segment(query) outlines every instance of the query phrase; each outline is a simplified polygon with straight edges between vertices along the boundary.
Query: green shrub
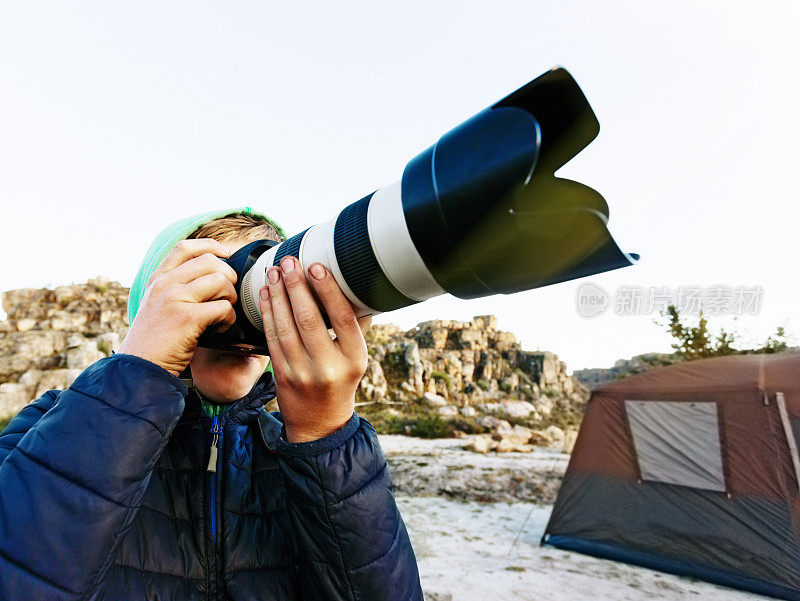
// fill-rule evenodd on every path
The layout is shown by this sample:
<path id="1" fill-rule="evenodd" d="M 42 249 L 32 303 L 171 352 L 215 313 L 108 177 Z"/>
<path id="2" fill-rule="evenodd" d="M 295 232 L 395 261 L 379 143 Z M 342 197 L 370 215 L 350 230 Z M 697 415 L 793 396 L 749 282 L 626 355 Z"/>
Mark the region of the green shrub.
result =
<path id="1" fill-rule="evenodd" d="M 452 435 L 453 429 L 446 421 L 435 415 L 423 415 L 417 419 L 412 429 L 413 436 L 424 438 L 438 438 L 447 437 Z"/>
<path id="2" fill-rule="evenodd" d="M 491 386 L 489 381 L 484 379 L 478 379 L 477 382 L 478 387 L 482 389 L 483 391 L 487 391 L 490 390 Z"/>
<path id="3" fill-rule="evenodd" d="M 102 353 L 107 356 L 111 355 L 112 350 L 111 345 L 107 340 L 101 340 L 97 342 L 97 349 Z"/>
<path id="4" fill-rule="evenodd" d="M 0 419 L 0 432 L 2 432 L 8 424 L 10 420 L 11 419 Z"/>
<path id="5" fill-rule="evenodd" d="M 443 382 L 449 389 L 451 382 L 450 375 L 443 371 L 436 370 L 431 373 L 431 377 L 435 380 Z"/>

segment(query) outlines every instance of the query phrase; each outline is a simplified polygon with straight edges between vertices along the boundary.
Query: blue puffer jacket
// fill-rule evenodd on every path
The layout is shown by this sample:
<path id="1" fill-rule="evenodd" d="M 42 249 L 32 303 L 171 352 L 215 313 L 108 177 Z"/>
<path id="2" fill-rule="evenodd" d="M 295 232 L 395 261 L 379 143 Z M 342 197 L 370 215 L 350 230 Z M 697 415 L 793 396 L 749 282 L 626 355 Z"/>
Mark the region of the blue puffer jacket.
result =
<path id="1" fill-rule="evenodd" d="M 391 492 L 387 467 L 372 426 L 355 415 L 341 430 L 322 440 L 294 445 L 282 439 L 280 415 L 265 412 L 262 405 L 275 395 L 269 375 L 212 424 L 195 393 L 189 393 L 181 381 L 159 367 L 131 355 L 114 355 L 86 369 L 68 390 L 48 392 L 14 418 L 0 437 L 0 600 L 5 601 L 73 600 L 137 601 L 230 600 L 273 600 L 422 601 L 415 556 Z M 217 465 L 209 465 L 214 428 L 219 432 Z"/>

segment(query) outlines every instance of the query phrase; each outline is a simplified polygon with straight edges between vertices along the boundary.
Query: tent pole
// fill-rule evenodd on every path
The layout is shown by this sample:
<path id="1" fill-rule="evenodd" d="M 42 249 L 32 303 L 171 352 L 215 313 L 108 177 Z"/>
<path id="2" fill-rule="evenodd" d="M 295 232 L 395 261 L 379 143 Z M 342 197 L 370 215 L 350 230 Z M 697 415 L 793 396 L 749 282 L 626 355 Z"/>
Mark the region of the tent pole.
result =
<path id="1" fill-rule="evenodd" d="M 795 472 L 796 482 L 800 491 L 800 456 L 798 456 L 798 449 L 797 444 L 787 411 L 783 392 L 776 392 L 776 402 L 787 441 L 791 458 Z"/>

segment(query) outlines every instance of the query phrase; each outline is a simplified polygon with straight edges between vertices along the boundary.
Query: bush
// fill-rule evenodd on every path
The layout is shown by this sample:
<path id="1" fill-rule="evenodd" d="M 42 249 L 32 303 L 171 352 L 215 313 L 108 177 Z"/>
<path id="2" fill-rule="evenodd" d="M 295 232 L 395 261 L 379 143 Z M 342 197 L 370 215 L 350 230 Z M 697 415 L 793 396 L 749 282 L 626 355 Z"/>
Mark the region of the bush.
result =
<path id="1" fill-rule="evenodd" d="M 423 415 L 417 419 L 415 424 L 411 427 L 413 435 L 423 438 L 439 438 L 452 436 L 453 428 L 445 421 L 438 416 L 434 415 Z"/>
<path id="2" fill-rule="evenodd" d="M 431 377 L 436 380 L 443 382 L 448 389 L 450 387 L 451 381 L 449 374 L 443 371 L 436 370 L 431 373 Z"/>
<path id="3" fill-rule="evenodd" d="M 484 391 L 489 391 L 491 386 L 489 381 L 485 379 L 479 379 L 477 382 L 478 387 L 480 388 Z"/>
<path id="4" fill-rule="evenodd" d="M 96 345 L 98 350 L 105 355 L 108 356 L 111 354 L 112 350 L 111 343 L 106 340 L 99 340 Z"/>

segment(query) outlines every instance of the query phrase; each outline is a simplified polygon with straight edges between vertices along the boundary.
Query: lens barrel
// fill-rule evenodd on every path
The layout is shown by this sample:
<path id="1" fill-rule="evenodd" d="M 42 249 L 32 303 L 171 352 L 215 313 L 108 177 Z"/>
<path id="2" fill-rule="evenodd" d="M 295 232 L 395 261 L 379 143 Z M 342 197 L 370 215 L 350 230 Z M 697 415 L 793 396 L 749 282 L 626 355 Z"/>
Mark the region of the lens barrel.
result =
<path id="1" fill-rule="evenodd" d="M 555 177 L 554 173 L 596 138 L 600 125 L 576 82 L 565 69 L 554 68 L 447 133 L 405 165 L 401 179 L 345 207 L 334 219 L 313 226 L 281 243 L 262 241 L 247 245 L 228 260 L 239 276 L 236 325 L 223 334 L 203 333 L 199 345 L 267 354 L 258 295 L 265 283 L 267 269 L 288 255 L 297 257 L 304 268 L 317 261 L 328 268 L 360 317 L 395 310 L 448 292 L 463 299 L 531 289 L 631 265 L 639 256 L 622 252 L 607 230 L 608 206 L 600 194 L 583 184 Z"/>
<path id="2" fill-rule="evenodd" d="M 620 251 L 607 229 L 608 207 L 601 195 L 584 185 L 555 177 L 553 173 L 595 139 L 600 127 L 583 93 L 566 70 L 556 67 L 450 131 L 406 165 L 401 179 L 347 206 L 332 220 L 309 228 L 264 253 L 253 266 L 249 280 L 263 286 L 266 269 L 287 255 L 296 256 L 304 267 L 318 261 L 327 266 L 360 316 L 395 310 L 447 292 L 462 298 L 513 293 L 631 265 L 639 256 Z M 260 314 L 247 311 L 251 323 L 260 328 Z"/>

